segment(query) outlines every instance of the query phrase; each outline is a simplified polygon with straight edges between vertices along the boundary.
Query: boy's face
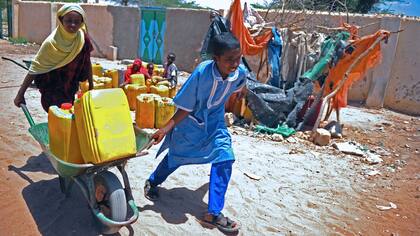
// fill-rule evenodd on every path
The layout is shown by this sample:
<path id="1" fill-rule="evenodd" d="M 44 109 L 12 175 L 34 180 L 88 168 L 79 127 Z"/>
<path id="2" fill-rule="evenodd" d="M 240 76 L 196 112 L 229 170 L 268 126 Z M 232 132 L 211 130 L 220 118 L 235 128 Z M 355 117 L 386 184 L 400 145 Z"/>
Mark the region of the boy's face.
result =
<path id="1" fill-rule="evenodd" d="M 214 56 L 216 62 L 218 67 L 219 71 L 223 77 L 225 77 L 236 70 L 240 64 L 240 60 L 242 55 L 240 49 L 238 48 L 239 49 L 234 49 L 227 51 L 223 54 L 220 56 Z"/>
<path id="2" fill-rule="evenodd" d="M 70 33 L 76 33 L 80 28 L 82 26 L 83 20 L 82 16 L 78 13 L 74 11 L 71 11 L 63 16 L 61 19 L 61 21 L 63 25 L 65 30 Z"/>
<path id="3" fill-rule="evenodd" d="M 175 58 L 171 56 L 168 56 L 167 59 L 168 63 L 173 63 L 175 60 Z"/>

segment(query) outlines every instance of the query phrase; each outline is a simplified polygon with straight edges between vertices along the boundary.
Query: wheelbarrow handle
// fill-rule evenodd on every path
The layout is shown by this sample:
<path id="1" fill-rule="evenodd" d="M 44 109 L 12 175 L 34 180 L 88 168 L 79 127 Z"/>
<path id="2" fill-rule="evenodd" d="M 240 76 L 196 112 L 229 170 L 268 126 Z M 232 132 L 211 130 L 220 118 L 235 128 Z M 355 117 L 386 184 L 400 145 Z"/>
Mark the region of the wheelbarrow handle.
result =
<path id="1" fill-rule="evenodd" d="M 18 106 L 20 106 L 24 113 L 31 127 L 35 126 L 35 123 L 28 109 L 25 104 L 22 103 Z"/>
<path id="2" fill-rule="evenodd" d="M 6 57 L 1 56 L 3 57 L 0 57 L 4 60 L 10 61 L 15 64 L 21 67 L 26 70 L 29 70 L 29 68 L 25 66 L 22 64 L 21 64 L 14 60 Z"/>

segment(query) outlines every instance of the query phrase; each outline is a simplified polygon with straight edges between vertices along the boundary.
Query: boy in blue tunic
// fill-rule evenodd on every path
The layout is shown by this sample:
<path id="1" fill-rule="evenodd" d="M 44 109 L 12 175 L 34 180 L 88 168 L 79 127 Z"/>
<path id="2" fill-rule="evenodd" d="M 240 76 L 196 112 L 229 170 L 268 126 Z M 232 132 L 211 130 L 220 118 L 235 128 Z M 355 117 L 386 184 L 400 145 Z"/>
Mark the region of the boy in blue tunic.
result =
<path id="1" fill-rule="evenodd" d="M 159 129 L 152 137 L 157 145 L 165 137 L 164 142 L 159 150 L 157 155 L 167 149 L 168 153 L 145 183 L 144 194 L 149 200 L 156 200 L 159 196 L 157 187 L 173 172 L 181 165 L 212 163 L 211 170 L 209 188 L 208 212 L 204 217 L 204 222 L 212 224 L 224 232 L 238 232 L 239 224 L 224 216 L 221 212 L 224 206 L 225 195 L 232 172 L 232 165 L 235 160 L 231 145 L 231 137 L 226 127 L 224 119 L 224 104 L 233 92 L 240 92 L 240 99 L 244 95 L 247 70 L 240 64 L 241 54 L 240 45 L 237 39 L 230 33 L 223 33 L 214 37 L 212 42 L 213 54 L 213 60 L 205 61 L 199 64 L 173 100 L 178 110 L 164 128 Z"/>

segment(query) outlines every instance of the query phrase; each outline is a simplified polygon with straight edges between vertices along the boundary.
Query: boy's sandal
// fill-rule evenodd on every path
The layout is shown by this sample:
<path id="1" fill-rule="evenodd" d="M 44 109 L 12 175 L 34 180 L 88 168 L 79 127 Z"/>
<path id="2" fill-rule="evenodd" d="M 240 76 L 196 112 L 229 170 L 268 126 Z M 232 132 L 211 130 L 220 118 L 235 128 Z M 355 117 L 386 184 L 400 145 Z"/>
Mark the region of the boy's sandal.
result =
<path id="1" fill-rule="evenodd" d="M 155 201 L 159 198 L 158 189 L 157 187 L 152 186 L 149 180 L 146 180 L 144 188 L 144 196 L 151 201 Z"/>
<path id="2" fill-rule="evenodd" d="M 227 233 L 235 233 L 239 231 L 240 227 L 239 223 L 234 221 L 227 217 L 226 217 L 221 213 L 217 216 L 211 215 L 213 214 L 206 213 L 204 217 L 204 221 L 207 223 L 217 227 L 220 231 Z"/>

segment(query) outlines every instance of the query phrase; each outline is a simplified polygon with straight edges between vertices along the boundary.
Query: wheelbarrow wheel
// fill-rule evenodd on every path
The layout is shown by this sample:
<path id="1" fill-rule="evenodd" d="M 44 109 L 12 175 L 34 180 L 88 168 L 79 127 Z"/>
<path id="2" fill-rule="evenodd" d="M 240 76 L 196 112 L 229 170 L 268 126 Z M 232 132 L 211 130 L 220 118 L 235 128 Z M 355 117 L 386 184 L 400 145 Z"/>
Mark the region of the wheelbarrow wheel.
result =
<path id="1" fill-rule="evenodd" d="M 121 222 L 126 220 L 127 210 L 127 205 L 125 193 L 123 188 L 119 180 L 116 175 L 109 171 L 105 171 L 98 174 L 94 177 L 95 189 L 95 194 L 96 200 L 100 208 L 102 213 L 107 217 L 114 221 Z"/>

